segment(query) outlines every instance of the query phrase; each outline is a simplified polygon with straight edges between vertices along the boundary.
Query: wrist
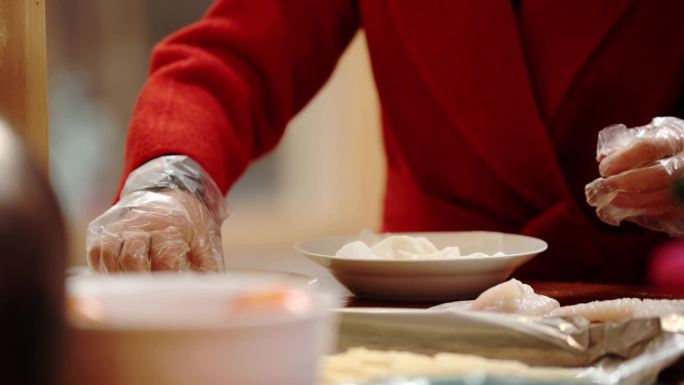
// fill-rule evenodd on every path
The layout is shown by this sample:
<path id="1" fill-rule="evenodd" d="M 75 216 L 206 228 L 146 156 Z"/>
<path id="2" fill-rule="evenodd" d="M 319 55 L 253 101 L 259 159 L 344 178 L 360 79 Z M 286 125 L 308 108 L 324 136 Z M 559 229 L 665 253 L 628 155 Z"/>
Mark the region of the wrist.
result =
<path id="1" fill-rule="evenodd" d="M 209 174 L 199 164 L 189 157 L 184 155 L 166 155 L 151 160 L 134 170 L 127 178 L 120 196 L 123 197 L 137 191 L 156 191 L 161 192 L 170 190 L 187 192 L 195 197 L 204 204 L 216 222 L 220 225 L 229 214 L 230 210 L 220 190 Z"/>

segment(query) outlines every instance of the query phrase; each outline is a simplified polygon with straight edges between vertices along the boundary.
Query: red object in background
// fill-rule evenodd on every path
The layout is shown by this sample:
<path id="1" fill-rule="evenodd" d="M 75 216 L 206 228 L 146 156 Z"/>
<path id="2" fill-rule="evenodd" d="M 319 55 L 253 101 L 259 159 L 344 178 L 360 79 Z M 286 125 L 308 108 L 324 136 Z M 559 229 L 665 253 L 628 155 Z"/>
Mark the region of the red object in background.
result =
<path id="1" fill-rule="evenodd" d="M 683 115 L 684 24 L 678 16 L 684 13 L 684 1 L 670 0 L 654 2 L 621 0 L 597 2 L 569 0 L 526 0 L 516 12 L 509 0 L 469 1 L 302 0 L 298 1 L 253 0 L 247 1 L 219 0 L 201 21 L 171 36 L 154 50 L 151 74 L 138 100 L 129 133 L 124 176 L 147 160 L 165 154 L 188 154 L 204 166 L 225 192 L 253 159 L 274 148 L 287 124 L 325 82 L 346 45 L 361 25 L 365 30 L 381 102 L 388 168 L 384 229 L 392 231 L 427 230 L 494 230 L 527 234 L 545 239 L 551 247 L 517 273 L 519 277 L 553 280 L 575 280 L 634 283 L 644 281 L 649 251 L 665 237 L 630 225 L 616 228 L 600 223 L 584 200 L 584 185 L 598 176 L 594 155 L 598 130 L 610 124 L 642 125 L 659 115 Z"/>
<path id="2" fill-rule="evenodd" d="M 668 243 L 656 249 L 653 253 L 649 269 L 649 280 L 652 285 L 671 288 L 684 288 L 684 240 L 676 240 Z"/>

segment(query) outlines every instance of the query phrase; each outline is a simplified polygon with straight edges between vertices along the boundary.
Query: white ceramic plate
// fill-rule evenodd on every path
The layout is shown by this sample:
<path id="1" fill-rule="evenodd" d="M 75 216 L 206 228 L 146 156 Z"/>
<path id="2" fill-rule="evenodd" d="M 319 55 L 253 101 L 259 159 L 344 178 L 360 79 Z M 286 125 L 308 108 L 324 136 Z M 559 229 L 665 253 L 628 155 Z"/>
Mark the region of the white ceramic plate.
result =
<path id="1" fill-rule="evenodd" d="M 447 259 L 417 260 L 386 260 L 354 259 L 335 257 L 336 252 L 344 245 L 355 240 L 354 236 L 331 236 L 314 239 L 298 243 L 295 248 L 313 261 L 330 270 L 335 278 L 357 296 L 365 298 L 398 301 L 444 301 L 474 298 L 486 289 L 507 279 L 515 269 L 546 249 L 547 243 L 537 238 L 520 235 L 492 232 L 475 231 L 471 232 L 437 232 L 403 233 L 412 236 L 424 236 L 440 249 L 449 246 L 458 246 L 464 255 L 480 252 L 491 255 L 499 251 L 504 252 L 503 256 L 471 257 L 463 257 Z"/>

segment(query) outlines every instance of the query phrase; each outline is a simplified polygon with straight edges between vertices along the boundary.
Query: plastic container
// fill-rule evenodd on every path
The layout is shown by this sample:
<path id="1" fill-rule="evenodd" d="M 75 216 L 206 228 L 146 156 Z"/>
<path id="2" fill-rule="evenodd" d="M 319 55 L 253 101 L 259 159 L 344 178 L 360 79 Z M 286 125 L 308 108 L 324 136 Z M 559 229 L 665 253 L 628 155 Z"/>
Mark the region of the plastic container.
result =
<path id="1" fill-rule="evenodd" d="M 262 384 L 303 385 L 316 383 L 319 357 L 333 346 L 333 336 L 336 320 L 330 311 L 337 302 L 336 296 L 288 278 L 254 274 L 208 275 L 153 274 L 114 277 L 90 276 L 70 277 L 67 282 L 68 309 L 71 341 L 70 378 L 72 384 L 127 385 L 183 385 L 192 384 L 215 385 L 239 384 L 243 385 Z"/>

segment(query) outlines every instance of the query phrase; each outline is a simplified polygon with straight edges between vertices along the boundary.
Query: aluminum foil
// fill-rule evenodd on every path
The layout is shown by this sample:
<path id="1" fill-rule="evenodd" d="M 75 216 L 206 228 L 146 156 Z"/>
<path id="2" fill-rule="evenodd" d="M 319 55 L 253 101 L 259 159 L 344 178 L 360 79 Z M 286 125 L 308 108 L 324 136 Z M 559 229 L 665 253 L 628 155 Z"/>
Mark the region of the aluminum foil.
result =
<path id="1" fill-rule="evenodd" d="M 441 352 L 472 354 L 488 358 L 516 360 L 534 366 L 578 368 L 577 382 L 606 385 L 619 384 L 653 384 L 658 373 L 684 356 L 684 315 L 675 314 L 654 318 L 635 319 L 617 322 L 591 323 L 581 317 L 549 318 L 479 312 L 463 312 L 429 311 L 413 309 L 359 309 L 340 309 L 341 317 L 338 350 L 361 346 L 369 349 L 406 351 L 423 354 L 433 354 Z"/>

